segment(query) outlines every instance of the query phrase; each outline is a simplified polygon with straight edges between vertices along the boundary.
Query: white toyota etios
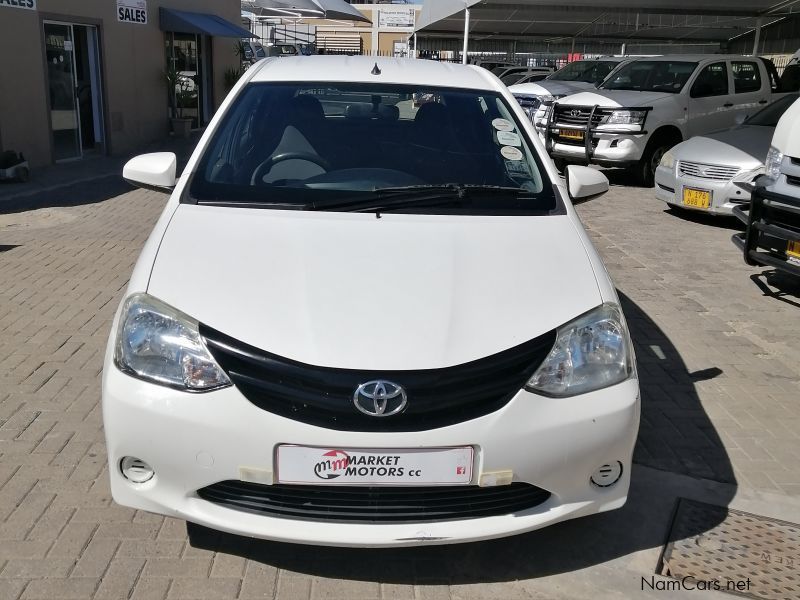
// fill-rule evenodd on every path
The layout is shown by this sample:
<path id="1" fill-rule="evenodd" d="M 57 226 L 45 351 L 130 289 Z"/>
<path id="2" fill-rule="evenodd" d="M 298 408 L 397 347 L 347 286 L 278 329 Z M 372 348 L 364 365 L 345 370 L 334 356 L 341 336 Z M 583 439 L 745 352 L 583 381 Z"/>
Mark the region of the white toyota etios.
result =
<path id="1" fill-rule="evenodd" d="M 103 410 L 113 496 L 118 503 L 234 533 L 288 542 L 351 546 L 395 546 L 462 542 L 515 534 L 576 517 L 622 507 L 627 497 L 633 448 L 639 421 L 639 391 L 632 347 L 615 290 L 569 201 L 605 193 L 609 183 L 600 172 L 573 165 L 562 183 L 525 114 L 505 87 L 485 69 L 425 61 L 323 56 L 261 61 L 247 72 L 212 121 L 178 181 L 174 154 L 141 155 L 125 165 L 124 178 L 139 186 L 174 190 L 141 255 L 113 325 L 104 368 Z"/>

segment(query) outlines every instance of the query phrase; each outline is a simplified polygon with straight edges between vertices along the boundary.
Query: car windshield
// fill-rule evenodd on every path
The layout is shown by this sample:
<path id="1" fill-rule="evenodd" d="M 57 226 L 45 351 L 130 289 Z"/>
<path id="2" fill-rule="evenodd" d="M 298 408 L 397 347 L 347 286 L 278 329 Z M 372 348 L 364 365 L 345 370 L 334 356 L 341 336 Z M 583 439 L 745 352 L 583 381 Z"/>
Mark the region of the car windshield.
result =
<path id="1" fill-rule="evenodd" d="M 505 85 L 509 86 L 517 83 L 521 80 L 526 78 L 531 74 L 524 72 L 513 73 L 502 77 L 501 80 Z"/>
<path id="2" fill-rule="evenodd" d="M 619 65 L 619 62 L 613 61 L 586 60 L 573 62 L 548 77 L 549 80 L 566 81 L 577 81 L 589 83 L 598 83 L 604 80 L 611 71 Z"/>
<path id="3" fill-rule="evenodd" d="M 782 97 L 747 119 L 744 124 L 749 125 L 771 127 L 776 127 L 781 117 L 798 98 L 800 94 L 794 93 Z"/>
<path id="4" fill-rule="evenodd" d="M 384 198 L 387 194 L 426 197 L 433 203 L 437 194 L 452 197 L 452 203 L 442 202 L 435 212 L 467 214 L 540 214 L 554 211 L 559 205 L 541 162 L 508 104 L 499 93 L 491 91 L 381 84 L 303 82 L 299 83 L 251 83 L 234 101 L 205 150 L 189 186 L 190 201 L 229 205 L 256 205 L 266 208 L 319 210 L 332 203 Z M 414 205 L 414 213 L 426 207 Z"/>
<path id="5" fill-rule="evenodd" d="M 615 90 L 656 91 L 660 92 L 677 93 L 681 91 L 696 68 L 698 62 L 637 60 L 622 67 L 600 85 L 600 89 Z"/>

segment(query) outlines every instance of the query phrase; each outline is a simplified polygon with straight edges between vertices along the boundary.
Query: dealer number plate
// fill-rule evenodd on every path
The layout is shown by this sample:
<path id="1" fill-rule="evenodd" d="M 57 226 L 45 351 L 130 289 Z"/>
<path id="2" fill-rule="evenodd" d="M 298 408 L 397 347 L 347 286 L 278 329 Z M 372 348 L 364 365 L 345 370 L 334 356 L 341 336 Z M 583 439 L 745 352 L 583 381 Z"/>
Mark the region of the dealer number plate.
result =
<path id="1" fill-rule="evenodd" d="M 580 130 L 564 129 L 560 129 L 560 136 L 563 138 L 575 140 L 584 140 L 584 132 Z"/>
<path id="2" fill-rule="evenodd" d="M 277 471 L 279 483 L 321 485 L 429 486 L 436 485 L 466 485 L 472 481 L 474 451 L 472 447 L 458 447 L 411 449 L 355 449 L 336 447 L 312 447 L 293 445 L 280 445 L 277 449 Z"/>
<path id="3" fill-rule="evenodd" d="M 707 209 L 710 207 L 711 199 L 711 192 L 707 190 L 703 190 L 691 188 L 683 188 L 683 205 L 696 208 Z"/>

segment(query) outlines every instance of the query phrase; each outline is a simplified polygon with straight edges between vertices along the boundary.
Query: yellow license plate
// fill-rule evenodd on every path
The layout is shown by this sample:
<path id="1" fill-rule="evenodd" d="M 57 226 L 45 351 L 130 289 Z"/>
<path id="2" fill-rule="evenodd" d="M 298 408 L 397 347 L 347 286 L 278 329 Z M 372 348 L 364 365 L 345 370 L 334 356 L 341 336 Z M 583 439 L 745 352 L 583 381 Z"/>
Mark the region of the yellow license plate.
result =
<path id="1" fill-rule="evenodd" d="M 706 190 L 702 190 L 690 188 L 683 188 L 683 204 L 690 207 L 706 209 L 710 208 L 711 196 L 711 192 Z"/>
<path id="2" fill-rule="evenodd" d="M 584 140 L 584 132 L 580 130 L 561 129 L 560 133 L 560 137 L 564 138 L 576 140 Z"/>
<path id="3" fill-rule="evenodd" d="M 800 242 L 796 241 L 789 241 L 787 247 L 786 252 L 787 256 L 795 258 L 800 259 Z"/>

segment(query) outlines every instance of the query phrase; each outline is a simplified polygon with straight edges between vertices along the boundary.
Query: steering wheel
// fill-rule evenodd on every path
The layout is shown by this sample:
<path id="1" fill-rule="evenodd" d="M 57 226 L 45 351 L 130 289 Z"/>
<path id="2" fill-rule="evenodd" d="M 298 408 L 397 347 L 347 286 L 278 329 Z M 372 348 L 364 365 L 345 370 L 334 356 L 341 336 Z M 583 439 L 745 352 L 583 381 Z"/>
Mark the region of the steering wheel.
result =
<path id="1" fill-rule="evenodd" d="M 286 152 L 269 157 L 257 166 L 252 175 L 251 180 L 251 185 L 255 185 L 263 183 L 263 177 L 274 165 L 287 160 L 302 160 L 313 163 L 319 166 L 327 172 L 331 170 L 330 164 L 323 158 L 315 154 L 308 152 Z"/>

